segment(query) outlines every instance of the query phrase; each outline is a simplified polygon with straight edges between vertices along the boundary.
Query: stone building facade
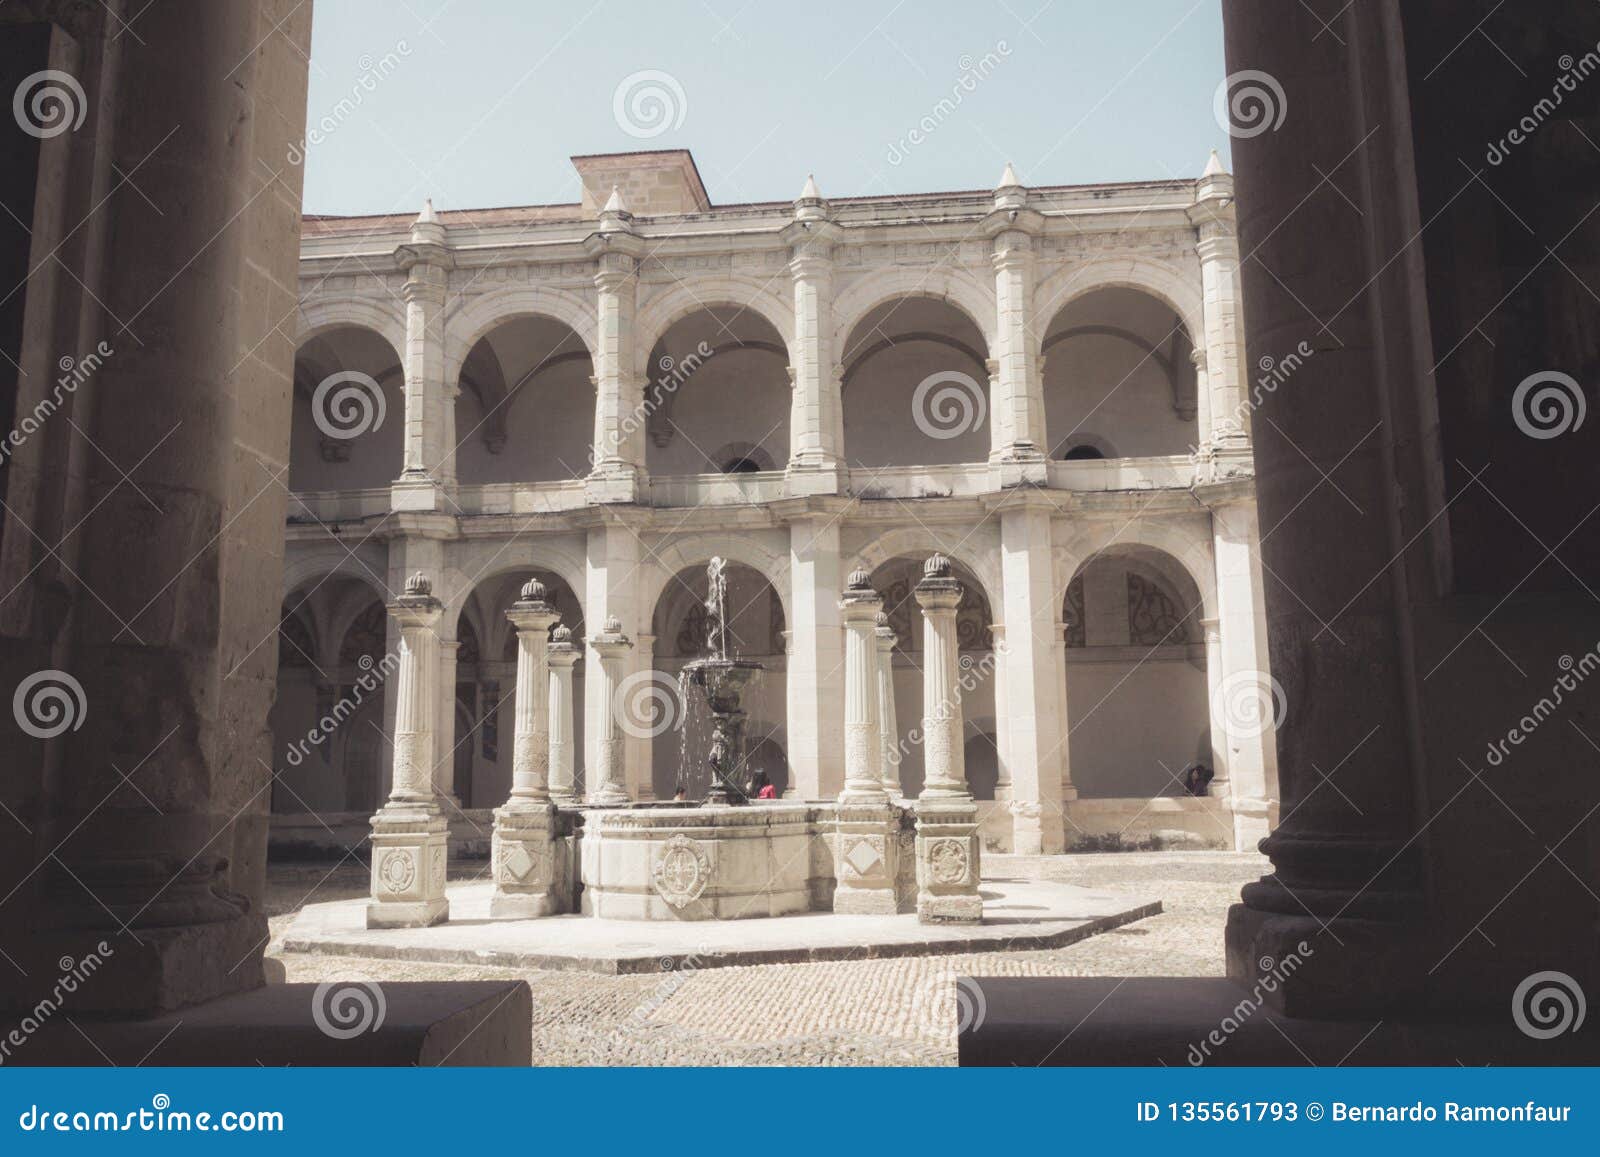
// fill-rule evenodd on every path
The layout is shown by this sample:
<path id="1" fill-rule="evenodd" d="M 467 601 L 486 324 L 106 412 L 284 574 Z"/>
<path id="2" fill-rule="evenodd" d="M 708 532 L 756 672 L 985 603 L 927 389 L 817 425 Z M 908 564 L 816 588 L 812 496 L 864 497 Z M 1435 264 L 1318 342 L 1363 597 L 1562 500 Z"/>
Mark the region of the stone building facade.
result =
<path id="1" fill-rule="evenodd" d="M 913 799 L 922 787 L 920 639 L 913 589 L 928 554 L 945 554 L 966 591 L 958 615 L 966 762 L 989 847 L 1030 853 L 1116 838 L 1251 848 L 1276 818 L 1274 723 L 1283 706 L 1268 671 L 1249 418 L 1253 392 L 1275 388 L 1295 367 L 1244 365 L 1231 178 L 1213 157 L 1200 179 L 1028 189 L 1009 168 L 994 191 L 824 199 L 811 179 L 796 202 L 713 206 L 687 151 L 574 157 L 585 191 L 579 204 L 382 217 L 306 218 L 302 244 L 276 740 L 273 833 L 280 847 L 359 839 L 387 789 L 396 711 L 388 683 L 399 639 L 383 608 L 421 571 L 439 600 L 434 785 L 469 841 L 509 793 L 516 638 L 504 615 L 525 579 L 538 577 L 577 650 L 550 722 L 583 791 L 610 712 L 622 713 L 627 792 L 638 801 L 699 789 L 704 772 L 683 759 L 699 724 L 677 687 L 677 671 L 704 646 L 705 563 L 728 561 L 731 645 L 766 669 L 748 697 L 747 759 L 796 799 L 833 799 L 844 785 L 843 595 L 848 574 L 863 569 L 884 597 L 900 790 Z M 593 638 L 614 617 L 628 641 L 614 695 L 585 695 Z M 1181 773 L 1196 761 L 1216 772 L 1207 796 L 1187 794 Z"/>

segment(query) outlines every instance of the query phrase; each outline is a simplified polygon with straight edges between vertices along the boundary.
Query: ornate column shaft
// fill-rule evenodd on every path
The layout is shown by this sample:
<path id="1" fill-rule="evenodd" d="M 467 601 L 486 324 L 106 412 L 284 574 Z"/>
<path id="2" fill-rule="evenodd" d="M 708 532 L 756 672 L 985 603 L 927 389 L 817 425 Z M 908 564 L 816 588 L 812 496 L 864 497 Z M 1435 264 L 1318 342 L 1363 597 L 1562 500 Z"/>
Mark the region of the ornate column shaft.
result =
<path id="1" fill-rule="evenodd" d="M 842 463 L 842 402 L 832 334 L 832 245 L 843 233 L 829 218 L 829 210 L 810 178 L 795 205 L 795 221 L 781 234 L 793 252 L 790 263 L 795 325 L 791 372 L 792 394 L 788 472 L 791 494 L 841 494 L 845 478 Z"/>
<path id="2" fill-rule="evenodd" d="M 591 638 L 589 643 L 598 660 L 588 674 L 588 682 L 601 709 L 590 713 L 591 725 L 598 724 L 599 734 L 593 748 L 596 757 L 589 772 L 590 780 L 589 803 L 613 806 L 629 802 L 626 784 L 625 756 L 626 737 L 621 726 L 620 711 L 614 701 L 633 642 L 622 632 L 620 621 L 615 616 L 606 620 L 602 632 Z"/>
<path id="3" fill-rule="evenodd" d="M 394 510 L 443 510 L 455 483 L 454 422 L 454 386 L 444 381 L 444 313 L 449 271 L 454 262 L 446 241 L 446 232 L 428 202 L 412 227 L 410 242 L 396 249 L 396 265 L 408 275 L 403 291 L 406 309 L 404 449 L 402 474 L 390 490 Z"/>
<path id="4" fill-rule="evenodd" d="M 980 855 L 976 808 L 965 779 L 961 701 L 957 678 L 958 648 L 955 614 L 963 593 L 962 584 L 952 577 L 949 561 L 937 553 L 925 562 L 923 578 L 913 591 L 924 616 L 924 711 L 925 783 L 917 804 L 916 841 L 919 919 L 925 923 L 975 923 L 981 921 L 982 903 L 978 890 Z"/>
<path id="5" fill-rule="evenodd" d="M 641 801 L 656 799 L 653 780 L 654 746 L 653 727 L 631 729 L 629 736 L 629 754 L 627 762 L 628 788 L 631 798 Z M 656 637 L 652 634 L 641 632 L 634 636 L 635 646 L 631 665 L 634 673 L 649 673 L 655 671 L 654 665 Z M 657 679 L 652 678 L 649 685 L 654 686 Z"/>
<path id="6" fill-rule="evenodd" d="M 840 802 L 878 803 L 887 802 L 882 773 L 882 734 L 879 723 L 878 648 L 875 627 L 884 600 L 870 587 L 870 576 L 863 569 L 851 573 L 840 607 L 845 631 L 845 708 L 844 712 L 845 782 Z"/>
<path id="7" fill-rule="evenodd" d="M 1024 481 L 1044 483 L 1043 460 L 1047 448 L 1044 423 L 1041 346 L 1042 336 L 1032 332 L 1032 308 L 1036 258 L 1032 238 L 1044 224 L 1041 213 L 1027 208 L 1027 193 L 1008 164 L 994 195 L 994 207 L 985 222 L 985 232 L 993 238 L 996 311 L 991 398 L 991 463 L 1008 465 L 999 478 L 1000 486 L 1012 486 Z"/>
<path id="8" fill-rule="evenodd" d="M 643 252 L 643 241 L 634 234 L 632 219 L 616 189 L 600 216 L 600 229 L 584 242 L 596 261 L 597 325 L 594 347 L 596 410 L 589 493 L 591 502 L 635 502 L 645 484 L 644 445 L 647 417 L 642 384 L 636 376 L 635 321 L 638 261 Z"/>
<path id="9" fill-rule="evenodd" d="M 573 683 L 573 669 L 579 658 L 579 650 L 571 641 L 571 629 L 563 625 L 555 628 L 547 652 L 547 660 L 550 670 L 548 719 L 549 725 L 549 790 L 552 801 L 560 805 L 571 805 L 577 802 L 575 770 L 576 743 L 574 730 L 575 718 Z"/>
<path id="10" fill-rule="evenodd" d="M 1197 201 L 1188 212 L 1197 232 L 1197 250 L 1201 265 L 1204 334 L 1191 335 L 1196 347 L 1197 392 L 1206 399 L 1199 412 L 1209 420 L 1200 431 L 1201 441 L 1213 452 L 1248 453 L 1248 408 L 1245 402 L 1245 359 L 1239 265 L 1240 253 L 1233 211 L 1234 183 L 1214 156 L 1197 188 Z"/>
<path id="11" fill-rule="evenodd" d="M 893 654 L 898 638 L 890 626 L 887 614 L 880 610 L 876 616 L 874 631 L 877 655 L 876 674 L 882 757 L 880 766 L 884 788 L 891 799 L 898 799 L 904 795 L 899 773 L 902 756 L 895 698 Z"/>
<path id="12" fill-rule="evenodd" d="M 495 889 L 490 908 L 491 917 L 530 918 L 549 915 L 559 910 L 555 885 L 560 878 L 553 836 L 554 811 L 548 785 L 549 737 L 546 720 L 549 696 L 547 654 L 549 628 L 560 618 L 546 600 L 544 584 L 532 579 L 522 586 L 519 599 L 507 612 L 507 617 L 517 630 L 518 652 L 514 697 L 514 727 L 511 796 L 505 805 L 495 810 L 493 858 Z"/>
<path id="13" fill-rule="evenodd" d="M 367 927 L 413 927 L 437 924 L 448 918 L 448 902 L 445 897 L 448 827 L 435 796 L 432 779 L 437 695 L 435 681 L 439 668 L 437 628 L 444 606 L 432 594 L 431 582 L 419 571 L 406 582 L 403 595 L 387 608 L 400 630 L 392 786 L 389 800 L 372 819 L 372 881 Z"/>

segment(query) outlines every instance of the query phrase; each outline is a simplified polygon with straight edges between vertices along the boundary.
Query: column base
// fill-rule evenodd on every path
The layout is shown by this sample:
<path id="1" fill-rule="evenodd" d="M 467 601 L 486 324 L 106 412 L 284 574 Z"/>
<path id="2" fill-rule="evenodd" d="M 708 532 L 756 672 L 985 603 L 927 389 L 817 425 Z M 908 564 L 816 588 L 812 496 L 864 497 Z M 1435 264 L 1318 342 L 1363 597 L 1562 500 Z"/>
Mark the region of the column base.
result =
<path id="1" fill-rule="evenodd" d="M 856 802 L 840 797 L 833 847 L 836 884 L 831 907 L 835 913 L 893 915 L 911 911 L 915 903 L 914 872 L 906 870 L 913 866 L 908 862 L 902 823 L 904 812 L 883 799 L 872 802 Z"/>
<path id="2" fill-rule="evenodd" d="M 610 789 L 601 791 L 589 797 L 586 802 L 587 806 L 600 806 L 605 807 L 626 805 L 633 802 L 626 792 L 619 789 Z"/>
<path id="3" fill-rule="evenodd" d="M 557 914 L 562 910 L 558 898 L 558 884 L 561 877 L 553 832 L 554 804 L 540 801 L 514 800 L 495 811 L 491 857 L 495 888 L 490 904 L 490 917 L 496 919 L 534 919 Z"/>
<path id="4" fill-rule="evenodd" d="M 849 488 L 849 471 L 838 462 L 792 460 L 786 470 L 786 488 L 788 497 L 804 497 L 818 495 L 834 495 L 847 493 Z"/>
<path id="5" fill-rule="evenodd" d="M 978 833 L 976 804 L 969 798 L 951 797 L 918 800 L 916 810 L 917 911 L 920 923 L 939 924 L 981 924 L 983 903 L 979 892 L 981 842 Z"/>
<path id="6" fill-rule="evenodd" d="M 629 504 L 644 503 L 648 498 L 648 480 L 641 468 L 621 463 L 606 463 L 596 468 L 585 480 L 585 498 L 591 504 Z"/>
<path id="7" fill-rule="evenodd" d="M 372 818 L 372 844 L 371 894 L 366 923 L 369 928 L 430 926 L 447 921 L 449 908 L 445 893 L 448 846 L 448 823 L 434 799 L 423 801 L 391 801 Z"/>
<path id="8" fill-rule="evenodd" d="M 997 490 L 1010 489 L 1025 485 L 1044 487 L 1048 485 L 1048 463 L 1036 448 L 1025 454 L 1020 451 L 1009 450 L 999 458 L 991 458 L 989 463 L 991 488 Z"/>
<path id="9" fill-rule="evenodd" d="M 1065 852 L 1065 839 L 1060 813 L 1038 802 L 1018 800 L 1010 802 L 1009 809 L 1013 818 L 1013 853 L 1021 855 L 1053 855 Z"/>

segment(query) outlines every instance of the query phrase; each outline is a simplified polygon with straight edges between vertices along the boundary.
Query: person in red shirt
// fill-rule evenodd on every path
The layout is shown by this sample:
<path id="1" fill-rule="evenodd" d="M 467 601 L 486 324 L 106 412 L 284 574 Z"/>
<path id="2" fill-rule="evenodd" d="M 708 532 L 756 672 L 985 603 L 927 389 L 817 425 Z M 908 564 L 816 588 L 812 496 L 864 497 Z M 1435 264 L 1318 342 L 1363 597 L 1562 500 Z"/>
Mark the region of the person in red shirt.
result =
<path id="1" fill-rule="evenodd" d="M 766 800 L 774 800 L 778 798 L 775 787 L 768 778 L 764 770 L 756 769 L 752 776 L 751 787 L 755 790 L 757 799 Z"/>

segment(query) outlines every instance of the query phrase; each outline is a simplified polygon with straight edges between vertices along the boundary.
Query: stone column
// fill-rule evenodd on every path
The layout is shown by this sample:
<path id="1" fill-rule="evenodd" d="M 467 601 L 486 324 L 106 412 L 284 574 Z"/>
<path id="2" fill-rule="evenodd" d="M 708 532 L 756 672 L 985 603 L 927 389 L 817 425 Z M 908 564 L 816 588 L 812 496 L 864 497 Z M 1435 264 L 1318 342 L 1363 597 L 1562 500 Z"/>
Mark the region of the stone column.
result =
<path id="1" fill-rule="evenodd" d="M 1032 309 L 1035 269 L 1033 237 L 1044 224 L 1041 213 L 1027 208 L 1027 195 L 1009 163 L 995 192 L 994 207 L 985 222 L 985 231 L 992 237 L 996 300 L 995 348 L 990 350 L 994 384 L 991 394 L 991 462 L 1001 468 L 998 486 L 1007 487 L 1024 482 L 1045 483 L 1043 460 L 1046 448 L 1040 347 L 1043 336 L 1032 332 Z"/>
<path id="2" fill-rule="evenodd" d="M 433 781 L 435 791 L 447 811 L 461 811 L 461 801 L 454 784 L 457 661 L 460 644 L 457 640 L 440 638 L 439 643 L 438 715 L 435 729 L 436 741 Z"/>
<path id="3" fill-rule="evenodd" d="M 625 760 L 626 738 L 621 726 L 620 711 L 614 701 L 633 643 L 623 632 L 620 621 L 614 616 L 607 619 L 600 633 L 589 640 L 590 647 L 597 659 L 588 673 L 586 695 L 592 694 L 601 709 L 589 713 L 590 724 L 598 733 L 592 747 L 594 758 L 588 765 L 590 782 L 589 803 L 600 805 L 618 805 L 628 803 Z"/>
<path id="4" fill-rule="evenodd" d="M 837 793 L 844 786 L 843 749 L 837 740 L 843 728 L 843 637 L 837 592 L 842 586 L 838 520 L 834 516 L 810 515 L 797 518 L 790 524 L 791 605 L 794 621 L 790 624 L 793 644 L 787 676 L 787 706 L 789 753 L 796 792 L 801 799 L 821 800 Z"/>
<path id="5" fill-rule="evenodd" d="M 1004 616 L 1007 627 L 1003 656 L 1009 733 L 1008 751 L 1013 785 L 1013 849 L 1018 854 L 1055 854 L 1063 850 L 1063 833 L 1057 797 L 1065 729 L 1060 713 L 1059 685 L 1065 673 L 1057 668 L 1055 623 L 1058 615 L 1050 521 L 1054 507 L 1037 494 L 1018 493 L 1017 500 L 1001 509 L 1001 521 Z"/>
<path id="6" fill-rule="evenodd" d="M 1268 834 L 1277 802 L 1276 715 L 1287 704 L 1281 686 L 1273 679 L 1267 650 L 1266 621 L 1256 508 L 1252 498 L 1219 504 L 1212 511 L 1218 606 L 1220 675 L 1210 701 L 1213 746 L 1224 746 L 1228 796 L 1233 818 L 1236 848 L 1251 849 Z"/>
<path id="7" fill-rule="evenodd" d="M 1197 234 L 1197 250 L 1201 264 L 1204 334 L 1190 335 L 1202 356 L 1195 359 L 1198 377 L 1197 393 L 1206 399 L 1200 411 L 1208 417 L 1208 425 L 1200 430 L 1202 444 L 1213 454 L 1249 454 L 1248 409 L 1245 403 L 1245 367 L 1239 268 L 1240 254 L 1234 218 L 1234 183 L 1214 153 L 1197 187 L 1196 202 L 1188 212 Z"/>
<path id="8" fill-rule="evenodd" d="M 404 448 L 403 471 L 391 488 L 391 505 L 396 511 L 443 510 L 450 506 L 455 477 L 454 412 L 455 386 L 444 380 L 444 315 L 449 271 L 453 263 L 444 228 L 428 202 L 412 226 L 410 242 L 397 248 L 394 261 L 407 278 L 403 291 L 406 309 Z"/>
<path id="9" fill-rule="evenodd" d="M 830 219 L 829 208 L 810 177 L 795 204 L 795 221 L 783 231 L 782 238 L 791 248 L 790 272 L 792 279 L 795 326 L 791 371 L 792 399 L 788 480 L 791 495 L 844 493 L 847 476 L 842 464 L 842 403 L 840 377 L 834 359 L 831 296 L 833 244 L 842 236 L 842 228 Z"/>
<path id="10" fill-rule="evenodd" d="M 1071 777 L 1071 725 L 1068 704 L 1067 665 L 1067 643 L 1066 636 L 1071 624 L 1062 620 L 1052 624 L 1052 651 L 1056 674 L 1055 683 L 1057 703 L 1057 715 L 1061 726 L 1060 763 L 1060 796 L 1062 803 L 1063 835 L 1065 839 L 1065 828 L 1070 825 L 1067 814 L 1067 806 L 1079 797 Z"/>
<path id="11" fill-rule="evenodd" d="M 432 779 L 437 702 L 435 682 L 439 668 L 437 629 L 444 607 L 432 594 L 431 582 L 420 571 L 407 580 L 403 594 L 387 608 L 401 630 L 392 785 L 388 801 L 372 819 L 371 896 L 365 920 L 369 928 L 430 926 L 447 920 L 449 907 L 445 895 L 448 825 L 435 796 Z"/>
<path id="12" fill-rule="evenodd" d="M 626 636 L 639 625 L 649 624 L 650 609 L 638 607 L 641 544 L 638 529 L 625 520 L 638 517 L 637 512 L 612 506 L 604 511 L 605 521 L 589 530 L 586 543 L 586 597 L 583 611 L 589 624 L 604 624 L 615 618 L 619 634 Z M 603 693 L 599 682 L 603 675 L 601 657 L 590 639 L 583 708 L 585 722 L 583 738 L 587 796 L 592 799 L 601 786 L 598 769 L 601 762 L 600 748 L 614 725 L 620 728 L 626 717 L 616 718 L 618 706 L 614 701 L 615 688 L 636 669 L 636 655 L 631 646 L 623 651 L 620 665 L 611 668 L 612 687 Z M 629 780 L 624 770 L 638 749 L 624 727 L 619 733 L 623 742 L 618 753 L 618 785 L 626 796 Z"/>
<path id="13" fill-rule="evenodd" d="M 893 653 L 898 640 L 885 612 L 879 611 L 876 616 L 874 631 L 877 655 L 876 678 L 882 755 L 881 770 L 884 789 L 891 799 L 903 798 L 904 793 L 900 778 L 900 765 L 902 758 L 895 697 Z"/>
<path id="14" fill-rule="evenodd" d="M 958 682 L 958 644 L 955 615 L 963 593 L 962 585 L 952 577 L 949 561 L 936 553 L 925 562 L 923 578 L 914 591 L 924 617 L 924 715 L 925 785 L 917 803 L 917 841 L 918 919 L 925 923 L 975 923 L 981 921 L 982 905 L 978 890 L 980 854 L 976 807 L 965 782 L 961 703 Z"/>
<path id="15" fill-rule="evenodd" d="M 592 469 L 586 489 L 591 503 L 631 503 L 641 500 L 645 486 L 645 432 L 647 417 L 642 383 L 637 376 L 635 329 L 638 261 L 644 250 L 644 241 L 634 233 L 633 219 L 616 188 L 600 215 L 599 230 L 584 241 L 596 263 L 597 325 L 594 347 L 596 406 Z"/>
<path id="16" fill-rule="evenodd" d="M 549 740 L 549 790 L 552 801 L 559 805 L 572 806 L 578 802 L 575 775 L 576 746 L 574 728 L 573 669 L 579 657 L 579 650 L 571 641 L 572 629 L 560 624 L 552 633 L 547 655 L 550 672 L 548 710 Z"/>
<path id="17" fill-rule="evenodd" d="M 559 616 L 545 599 L 545 587 L 536 580 L 530 580 L 522 587 L 519 599 L 506 613 L 516 630 L 518 647 L 514 700 L 514 728 L 511 795 L 506 804 L 495 810 L 492 859 L 495 887 L 489 914 L 497 918 L 533 918 L 552 914 L 559 910 L 555 885 L 560 874 L 556 869 L 552 828 L 554 815 L 548 783 L 550 741 L 546 718 L 550 696 L 547 663 L 548 632 Z"/>
<path id="18" fill-rule="evenodd" d="M 635 800 L 644 801 L 656 799 L 653 778 L 654 738 L 650 733 L 651 727 L 629 735 L 628 772 L 629 795 Z M 641 632 L 634 636 L 636 645 L 631 664 L 634 672 L 654 672 L 654 650 L 656 638 L 653 634 Z"/>
<path id="19" fill-rule="evenodd" d="M 900 910 L 896 886 L 899 874 L 898 815 L 883 784 L 883 733 L 880 727 L 879 645 L 876 627 L 884 600 L 871 588 L 869 573 L 859 569 L 851 574 L 840 605 L 845 631 L 844 708 L 845 785 L 838 799 L 834 846 L 836 887 L 833 904 L 835 912 L 892 914 Z"/>
<path id="20" fill-rule="evenodd" d="M 998 801 L 1010 801 L 1013 796 L 1013 785 L 1011 773 L 1010 746 L 1011 719 L 1007 696 L 1005 626 L 997 623 L 989 625 L 995 659 L 993 674 L 998 772 L 994 799 Z"/>

